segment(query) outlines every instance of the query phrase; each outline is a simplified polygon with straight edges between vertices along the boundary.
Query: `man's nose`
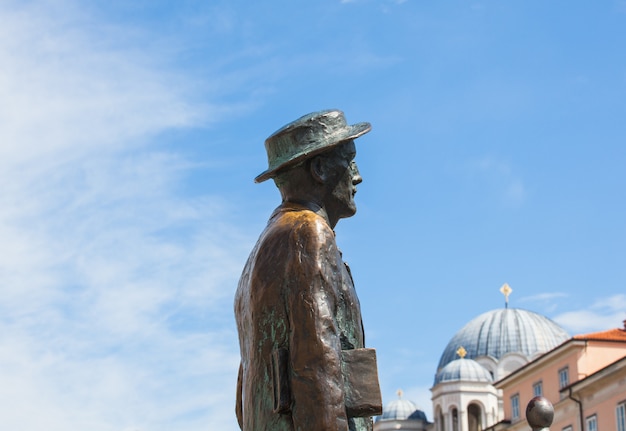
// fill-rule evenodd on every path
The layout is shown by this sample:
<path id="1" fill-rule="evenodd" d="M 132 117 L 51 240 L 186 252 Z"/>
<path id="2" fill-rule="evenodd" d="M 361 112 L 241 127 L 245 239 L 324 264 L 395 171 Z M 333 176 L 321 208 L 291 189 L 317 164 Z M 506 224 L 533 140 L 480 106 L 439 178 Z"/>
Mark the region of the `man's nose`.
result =
<path id="1" fill-rule="evenodd" d="M 362 182 L 362 178 L 360 174 L 357 166 L 355 162 L 351 162 L 350 169 L 351 167 L 352 177 L 352 181 L 353 185 L 356 185 L 361 183 Z"/>

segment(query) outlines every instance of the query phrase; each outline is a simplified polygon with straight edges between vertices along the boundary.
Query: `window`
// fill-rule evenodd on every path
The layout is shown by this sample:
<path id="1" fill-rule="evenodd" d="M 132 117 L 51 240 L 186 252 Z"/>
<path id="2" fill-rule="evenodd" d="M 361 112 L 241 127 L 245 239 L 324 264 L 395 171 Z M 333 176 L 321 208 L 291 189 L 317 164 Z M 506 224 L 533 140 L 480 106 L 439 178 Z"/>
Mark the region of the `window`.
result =
<path id="1" fill-rule="evenodd" d="M 480 406 L 474 403 L 470 403 L 467 409 L 468 419 L 468 431 L 479 431 L 483 429 L 482 424 L 482 410 Z"/>
<path id="2" fill-rule="evenodd" d="M 567 366 L 559 370 L 559 389 L 563 389 L 565 387 L 569 385 L 569 369 Z"/>
<path id="3" fill-rule="evenodd" d="M 626 431 L 626 402 L 623 402 L 617 406 L 616 411 L 617 427 L 617 431 Z"/>
<path id="4" fill-rule="evenodd" d="M 445 420 L 442 412 L 440 410 L 439 415 L 439 420 L 438 427 L 439 425 L 438 431 L 445 431 Z"/>
<path id="5" fill-rule="evenodd" d="M 452 431 L 459 431 L 458 412 L 458 411 L 455 407 L 452 411 Z"/>
<path id="6" fill-rule="evenodd" d="M 519 401 L 519 394 L 516 394 L 511 397 L 511 408 L 512 420 L 517 420 L 520 418 Z"/>
<path id="7" fill-rule="evenodd" d="M 598 431 L 597 426 L 597 418 L 596 414 L 586 418 L 586 431 Z"/>
<path id="8" fill-rule="evenodd" d="M 543 394 L 542 385 L 542 381 L 537 381 L 533 386 L 533 393 L 535 397 L 544 395 Z"/>

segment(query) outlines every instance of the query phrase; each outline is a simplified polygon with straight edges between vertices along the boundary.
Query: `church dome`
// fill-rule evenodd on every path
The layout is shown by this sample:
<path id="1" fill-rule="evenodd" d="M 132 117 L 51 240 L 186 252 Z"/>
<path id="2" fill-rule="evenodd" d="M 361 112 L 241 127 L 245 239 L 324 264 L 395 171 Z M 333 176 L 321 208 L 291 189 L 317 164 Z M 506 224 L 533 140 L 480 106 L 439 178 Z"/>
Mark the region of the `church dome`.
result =
<path id="1" fill-rule="evenodd" d="M 439 361 L 438 370 L 442 370 L 446 365 L 456 360 L 457 355 L 456 351 L 461 345 L 466 349 L 466 359 L 474 359 L 485 356 L 498 360 L 508 353 L 520 353 L 530 359 L 536 355 L 547 352 L 569 339 L 567 332 L 553 321 L 546 317 L 526 310 L 511 308 L 505 308 L 490 311 L 482 314 L 472 320 L 453 336 L 446 347 Z"/>
<path id="2" fill-rule="evenodd" d="M 383 410 L 383 415 L 377 419 L 379 420 L 405 420 L 415 412 L 419 409 L 416 404 L 408 400 L 402 399 L 402 391 L 398 391 L 399 399 L 392 401 L 387 404 Z"/>
<path id="3" fill-rule="evenodd" d="M 472 359 L 461 358 L 453 361 L 447 364 L 436 374 L 434 384 L 436 385 L 441 382 L 458 381 L 462 381 L 485 382 L 489 383 L 493 380 L 488 370 Z"/>

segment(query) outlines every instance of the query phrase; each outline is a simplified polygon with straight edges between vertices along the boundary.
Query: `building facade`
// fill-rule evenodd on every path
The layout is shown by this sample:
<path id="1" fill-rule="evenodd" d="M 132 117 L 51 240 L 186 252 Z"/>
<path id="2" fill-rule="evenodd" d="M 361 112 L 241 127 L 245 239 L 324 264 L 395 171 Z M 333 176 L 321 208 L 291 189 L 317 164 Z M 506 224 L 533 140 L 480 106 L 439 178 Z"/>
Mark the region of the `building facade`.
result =
<path id="1" fill-rule="evenodd" d="M 441 356 L 431 390 L 434 423 L 428 422 L 423 412 L 402 397 L 386 406 L 383 414 L 375 423 L 374 431 L 399 430 L 436 431 L 528 430 L 525 414 L 526 405 L 533 397 L 541 395 L 554 404 L 555 416 L 551 431 L 626 431 L 626 320 L 622 328 L 571 337 L 562 327 L 546 317 L 530 311 L 508 307 L 509 286 L 505 284 L 501 290 L 507 297 L 507 307 L 484 313 L 470 321 L 452 337 Z"/>
<path id="2" fill-rule="evenodd" d="M 587 431 L 610 430 L 626 431 L 626 320 L 623 327 L 601 332 L 579 335 L 573 337 L 561 345 L 493 384 L 502 394 L 504 409 L 503 423 L 497 428 L 511 430 L 528 429 L 521 409 L 535 396 L 540 395 L 546 398 L 553 404 L 555 411 L 554 421 L 551 427 L 551 431 Z"/>

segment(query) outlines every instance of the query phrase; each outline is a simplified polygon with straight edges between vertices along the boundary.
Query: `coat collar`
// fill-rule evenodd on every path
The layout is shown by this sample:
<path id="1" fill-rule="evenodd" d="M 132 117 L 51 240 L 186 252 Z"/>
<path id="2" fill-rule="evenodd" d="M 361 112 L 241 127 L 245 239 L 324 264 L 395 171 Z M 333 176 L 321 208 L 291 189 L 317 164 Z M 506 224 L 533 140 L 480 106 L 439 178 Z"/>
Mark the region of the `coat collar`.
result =
<path id="1" fill-rule="evenodd" d="M 281 205 L 274 211 L 271 218 L 272 218 L 281 213 L 295 211 L 310 211 L 314 213 L 323 219 L 330 228 L 330 223 L 326 212 L 324 208 L 315 203 L 303 201 L 290 200 L 288 201 L 283 201 Z"/>

